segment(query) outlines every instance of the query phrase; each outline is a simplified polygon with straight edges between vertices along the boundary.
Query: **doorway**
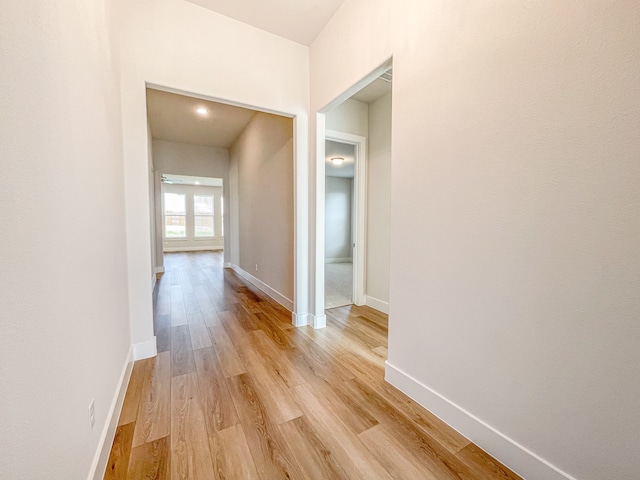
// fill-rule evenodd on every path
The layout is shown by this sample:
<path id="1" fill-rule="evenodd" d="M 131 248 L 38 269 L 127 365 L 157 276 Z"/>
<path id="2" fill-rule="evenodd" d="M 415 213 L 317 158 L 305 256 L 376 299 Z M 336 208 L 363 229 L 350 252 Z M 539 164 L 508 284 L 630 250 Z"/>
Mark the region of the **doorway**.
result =
<path id="1" fill-rule="evenodd" d="M 324 259 L 325 287 L 325 309 L 354 304 L 364 305 L 366 227 L 366 137 L 331 130 L 327 130 L 325 140 L 325 253 Z"/>
<path id="2" fill-rule="evenodd" d="M 297 283 L 301 278 L 296 269 L 301 267 L 295 257 L 300 227 L 294 206 L 300 195 L 297 188 L 295 132 L 296 118 L 162 89 L 147 87 L 148 146 L 152 219 L 152 259 L 156 269 L 164 269 L 162 253 L 213 250 L 223 250 L 223 266 L 234 270 L 290 311 L 296 325 L 306 320 L 307 316 L 297 314 L 301 297 Z"/>
<path id="3" fill-rule="evenodd" d="M 316 235 L 316 264 L 315 317 L 325 317 L 325 310 L 343 305 L 365 305 L 388 314 L 389 296 L 390 181 L 391 171 L 391 63 L 387 62 L 317 114 L 318 139 L 317 150 L 318 159 L 316 188 L 318 193 Z M 346 179 L 353 178 L 351 188 L 351 210 L 343 213 L 345 193 L 349 191 Z M 345 245 L 347 236 L 351 236 L 351 254 L 337 248 L 334 242 L 338 235 L 338 245 Z M 350 163 L 350 154 L 354 154 L 353 177 L 348 174 Z M 352 273 L 352 283 L 344 279 L 349 275 L 349 266 Z M 336 180 L 336 170 L 343 172 Z M 341 166 L 333 164 L 334 157 Z M 346 228 L 348 218 L 351 232 Z M 337 230 L 338 221 L 343 226 Z M 351 302 L 347 301 L 351 291 Z M 338 287 L 341 294 L 335 294 Z M 324 326 L 319 321 L 317 327 Z"/>

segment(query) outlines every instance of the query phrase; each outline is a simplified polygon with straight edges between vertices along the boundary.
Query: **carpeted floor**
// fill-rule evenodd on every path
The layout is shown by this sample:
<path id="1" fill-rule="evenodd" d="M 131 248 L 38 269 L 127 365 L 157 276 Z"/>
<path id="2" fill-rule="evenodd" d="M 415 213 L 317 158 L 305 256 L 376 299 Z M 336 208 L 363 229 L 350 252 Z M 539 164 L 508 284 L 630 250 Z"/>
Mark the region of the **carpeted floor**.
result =
<path id="1" fill-rule="evenodd" d="M 348 305 L 352 304 L 353 282 L 353 263 L 329 263 L 325 265 L 325 309 Z"/>

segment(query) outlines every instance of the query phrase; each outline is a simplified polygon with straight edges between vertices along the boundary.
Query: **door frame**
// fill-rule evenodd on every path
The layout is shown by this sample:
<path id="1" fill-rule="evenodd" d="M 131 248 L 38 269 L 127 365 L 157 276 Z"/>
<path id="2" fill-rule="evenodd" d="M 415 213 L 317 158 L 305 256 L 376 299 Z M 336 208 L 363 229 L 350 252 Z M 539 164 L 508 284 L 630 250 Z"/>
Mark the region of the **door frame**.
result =
<path id="1" fill-rule="evenodd" d="M 366 258 L 366 237 L 367 181 L 366 171 L 367 137 L 331 130 L 325 130 L 325 140 L 333 141 L 354 146 L 354 167 L 353 190 L 354 203 L 353 210 L 354 219 L 352 220 L 353 230 L 353 283 L 352 300 L 353 304 L 360 306 L 365 304 Z M 324 250 L 322 254 L 324 263 Z"/>

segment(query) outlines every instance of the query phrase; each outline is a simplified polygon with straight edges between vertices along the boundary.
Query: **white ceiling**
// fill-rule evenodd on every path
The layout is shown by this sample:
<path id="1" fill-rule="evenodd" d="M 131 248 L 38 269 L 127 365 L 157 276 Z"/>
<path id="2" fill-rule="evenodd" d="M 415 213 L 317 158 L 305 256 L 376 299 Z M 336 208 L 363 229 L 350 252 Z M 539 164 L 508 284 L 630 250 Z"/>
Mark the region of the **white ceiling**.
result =
<path id="1" fill-rule="evenodd" d="M 256 111 L 219 103 L 147 88 L 147 110 L 151 133 L 153 138 L 177 142 L 225 148 L 229 148 L 243 131 Z M 200 115 L 195 110 L 200 107 L 204 107 L 208 110 L 206 115 Z"/>
<path id="2" fill-rule="evenodd" d="M 305 45 L 310 45 L 340 6 L 345 0 L 186 0 L 188 1 L 247 24 Z"/>
<path id="3" fill-rule="evenodd" d="M 391 82 L 378 78 L 374 80 L 374 81 L 352 96 L 351 98 L 359 101 L 365 103 L 370 103 L 385 95 L 391 91 Z"/>
<path id="4" fill-rule="evenodd" d="M 329 140 L 325 140 L 325 175 L 333 177 L 354 178 L 354 173 L 355 149 L 355 145 L 341 143 Z M 339 166 L 335 166 L 330 160 L 334 157 L 340 157 L 344 158 L 344 162 Z"/>
<path id="5" fill-rule="evenodd" d="M 219 178 L 203 177 L 167 174 L 162 174 L 162 183 L 182 185 L 210 186 L 215 187 L 223 187 L 223 179 Z"/>

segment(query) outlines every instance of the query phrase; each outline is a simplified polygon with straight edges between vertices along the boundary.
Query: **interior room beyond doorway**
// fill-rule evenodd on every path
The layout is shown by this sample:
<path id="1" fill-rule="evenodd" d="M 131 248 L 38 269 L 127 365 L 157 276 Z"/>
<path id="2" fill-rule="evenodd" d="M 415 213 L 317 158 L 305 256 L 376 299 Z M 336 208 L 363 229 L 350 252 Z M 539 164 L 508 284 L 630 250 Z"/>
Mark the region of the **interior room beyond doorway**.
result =
<path id="1" fill-rule="evenodd" d="M 325 308 L 331 308 L 353 304 L 353 255 L 354 233 L 354 181 L 355 145 L 326 140 L 325 145 L 326 165 L 325 174 Z"/>

